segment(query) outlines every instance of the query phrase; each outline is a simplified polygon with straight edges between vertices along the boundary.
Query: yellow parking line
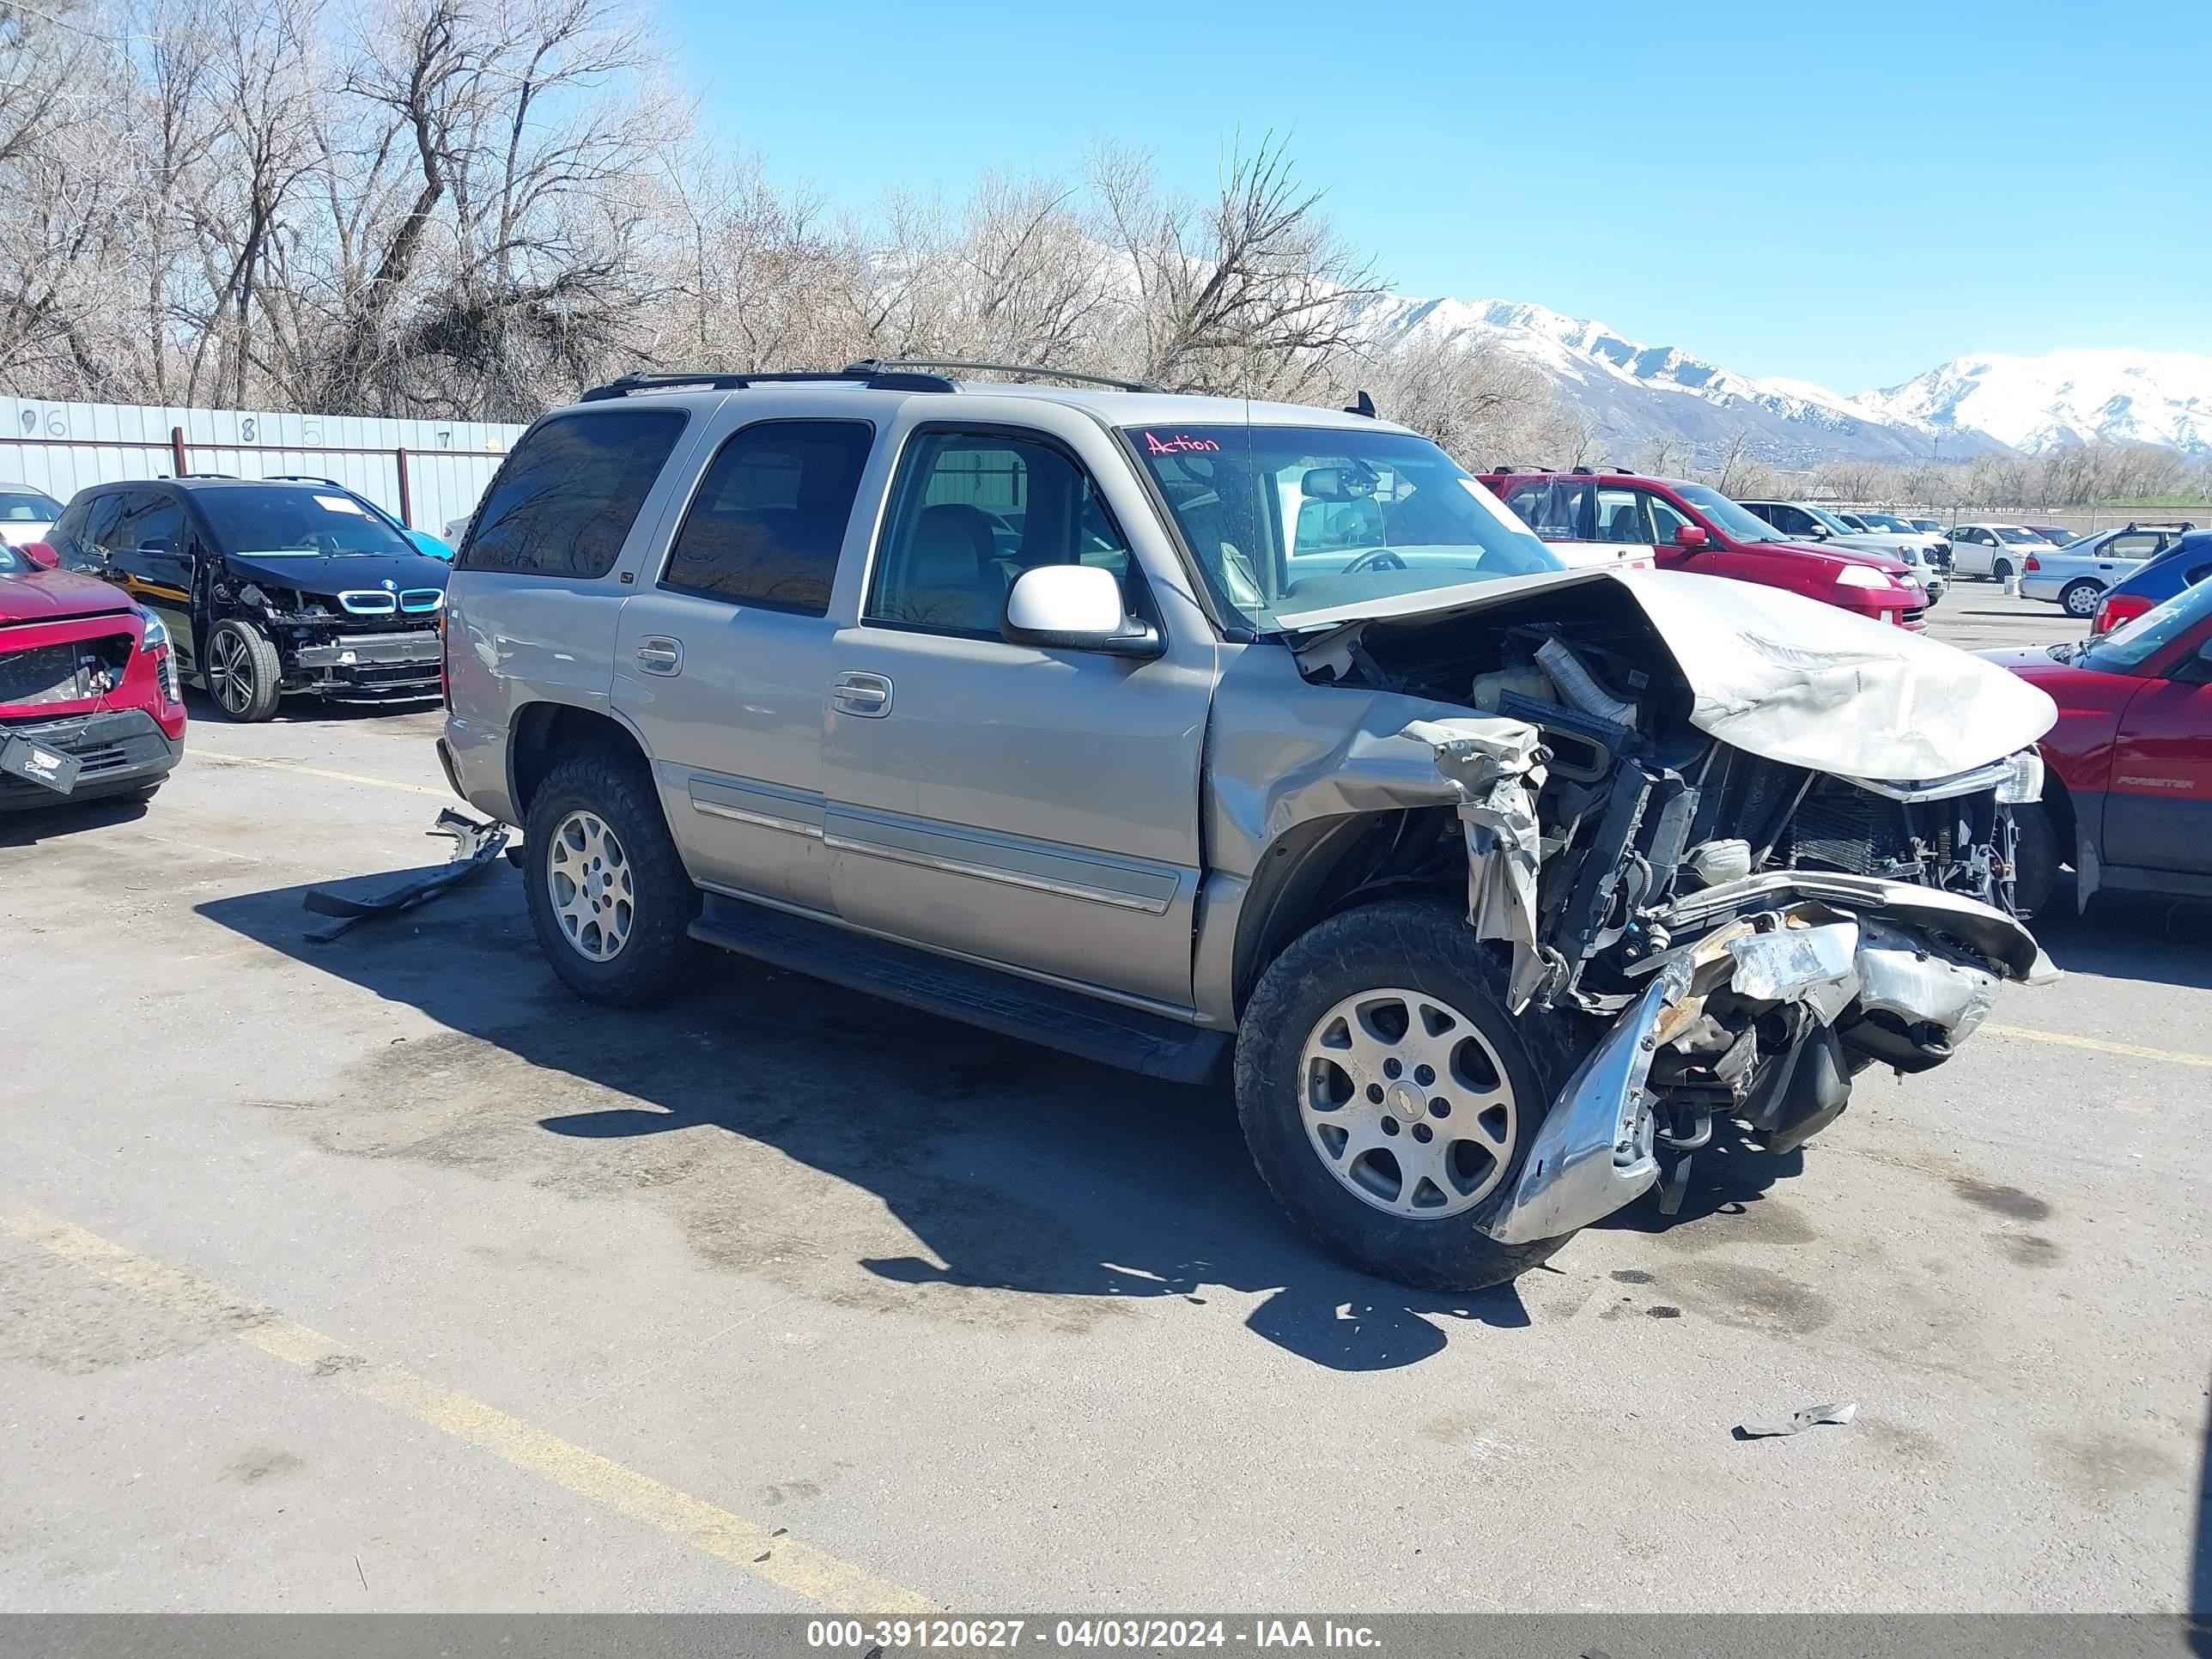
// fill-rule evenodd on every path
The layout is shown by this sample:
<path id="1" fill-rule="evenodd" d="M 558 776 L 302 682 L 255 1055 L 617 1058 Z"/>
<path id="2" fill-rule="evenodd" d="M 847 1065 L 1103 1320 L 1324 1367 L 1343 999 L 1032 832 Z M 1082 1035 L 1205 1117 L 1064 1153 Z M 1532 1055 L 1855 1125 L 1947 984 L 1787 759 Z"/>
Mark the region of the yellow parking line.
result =
<path id="1" fill-rule="evenodd" d="M 193 759 L 280 770 L 325 779 L 415 793 L 445 799 L 455 799 L 448 790 L 308 766 L 289 762 L 229 754 L 196 746 L 188 746 L 187 755 Z"/>
<path id="2" fill-rule="evenodd" d="M 2164 1061 L 2188 1066 L 2212 1068 L 2212 1057 L 2137 1045 L 2117 1042 L 2090 1037 L 1996 1024 L 1984 1024 L 1979 1031 L 1996 1036 L 2051 1043 L 2123 1056 Z"/>
<path id="3" fill-rule="evenodd" d="M 508 1413 L 397 1366 L 370 1364 L 330 1338 L 232 1296 L 222 1287 L 37 1211 L 0 1212 L 0 1229 L 220 1334 L 227 1335 L 354 1394 L 382 1404 L 627 1517 L 647 1523 L 708 1554 L 836 1612 L 923 1613 L 938 1610 L 927 1599 L 811 1546 L 665 1485 Z"/>

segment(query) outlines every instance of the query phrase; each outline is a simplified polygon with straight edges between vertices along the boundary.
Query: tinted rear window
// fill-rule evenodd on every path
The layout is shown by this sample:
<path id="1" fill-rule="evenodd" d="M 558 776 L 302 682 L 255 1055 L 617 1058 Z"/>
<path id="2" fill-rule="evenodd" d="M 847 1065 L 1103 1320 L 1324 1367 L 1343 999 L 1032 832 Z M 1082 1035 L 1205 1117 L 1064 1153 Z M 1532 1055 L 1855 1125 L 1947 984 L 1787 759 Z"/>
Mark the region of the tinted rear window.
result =
<path id="1" fill-rule="evenodd" d="M 734 434 L 710 464 L 673 547 L 662 586 L 705 597 L 817 617 L 825 614 L 836 563 L 873 435 L 870 425 L 854 422 L 785 421 L 757 423 Z"/>
<path id="2" fill-rule="evenodd" d="M 680 436 L 687 417 L 681 411 L 634 410 L 565 416 L 549 420 L 530 432 L 501 469 L 475 517 L 456 562 L 459 568 L 515 572 L 588 579 L 600 577 L 612 568 L 645 499 Z"/>

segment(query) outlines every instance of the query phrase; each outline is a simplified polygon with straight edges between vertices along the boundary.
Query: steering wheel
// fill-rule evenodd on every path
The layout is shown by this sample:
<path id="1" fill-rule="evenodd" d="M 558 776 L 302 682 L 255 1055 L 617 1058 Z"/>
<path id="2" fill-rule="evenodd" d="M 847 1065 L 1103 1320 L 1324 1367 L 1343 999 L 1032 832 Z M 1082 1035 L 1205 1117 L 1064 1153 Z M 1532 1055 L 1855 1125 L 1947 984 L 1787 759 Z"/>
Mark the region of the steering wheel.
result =
<path id="1" fill-rule="evenodd" d="M 1401 556 L 1389 547 L 1380 547 L 1370 550 L 1358 556 L 1346 565 L 1340 574 L 1356 574 L 1364 570 L 1403 570 L 1408 568 Z"/>

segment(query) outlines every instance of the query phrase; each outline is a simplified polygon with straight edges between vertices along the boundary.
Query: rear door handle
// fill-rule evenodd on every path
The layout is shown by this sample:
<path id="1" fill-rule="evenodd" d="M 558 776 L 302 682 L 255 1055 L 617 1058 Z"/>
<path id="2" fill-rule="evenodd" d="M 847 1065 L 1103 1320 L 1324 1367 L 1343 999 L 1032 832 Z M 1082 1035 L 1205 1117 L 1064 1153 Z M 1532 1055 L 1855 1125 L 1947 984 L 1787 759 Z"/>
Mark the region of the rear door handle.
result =
<path id="1" fill-rule="evenodd" d="M 635 649 L 635 659 L 645 672 L 672 678 L 681 672 L 684 652 L 681 641 L 667 636 L 651 636 L 641 641 Z"/>
<path id="2" fill-rule="evenodd" d="M 885 716 L 890 711 L 893 690 L 892 682 L 885 676 L 860 672 L 848 672 L 839 674 L 831 684 L 831 703 L 838 710 L 858 716 L 872 718 Z"/>

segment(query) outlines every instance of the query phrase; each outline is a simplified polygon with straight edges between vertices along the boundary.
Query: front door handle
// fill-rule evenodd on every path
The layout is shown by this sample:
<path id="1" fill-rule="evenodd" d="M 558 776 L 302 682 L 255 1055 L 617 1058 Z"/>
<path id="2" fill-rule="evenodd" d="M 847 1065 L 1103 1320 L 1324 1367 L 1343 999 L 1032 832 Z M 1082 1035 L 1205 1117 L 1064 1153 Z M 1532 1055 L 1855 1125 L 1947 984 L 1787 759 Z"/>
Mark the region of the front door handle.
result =
<path id="1" fill-rule="evenodd" d="M 883 717 L 890 712 L 893 690 L 892 682 L 885 676 L 861 672 L 848 672 L 839 674 L 831 685 L 831 705 L 842 712 L 867 718 Z"/>
<path id="2" fill-rule="evenodd" d="M 667 636 L 652 636 L 641 641 L 635 650 L 635 659 L 641 669 L 648 673 L 671 678 L 680 673 L 683 661 L 683 647 L 681 641 Z"/>

